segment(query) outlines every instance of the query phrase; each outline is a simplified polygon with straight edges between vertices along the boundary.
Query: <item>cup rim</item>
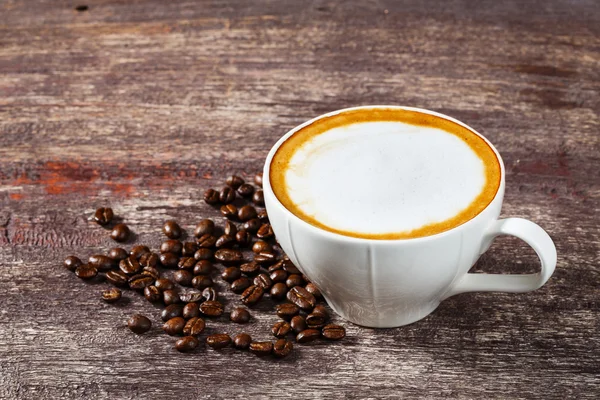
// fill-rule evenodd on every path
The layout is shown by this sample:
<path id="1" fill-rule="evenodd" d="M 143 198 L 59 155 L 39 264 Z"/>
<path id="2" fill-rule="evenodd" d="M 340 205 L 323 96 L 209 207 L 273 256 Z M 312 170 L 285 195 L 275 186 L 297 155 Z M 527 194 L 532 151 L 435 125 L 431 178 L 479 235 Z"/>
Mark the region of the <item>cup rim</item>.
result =
<path id="1" fill-rule="evenodd" d="M 273 198 L 276 205 L 291 218 L 295 220 L 308 229 L 331 238 L 340 240 L 341 239 L 359 243 L 394 243 L 396 244 L 400 242 L 413 243 L 420 241 L 432 240 L 455 233 L 457 230 L 466 228 L 472 224 L 484 214 L 498 199 L 504 191 L 505 179 L 505 169 L 503 161 L 498 151 L 492 143 L 484 136 L 468 125 L 456 119 L 444 114 L 422 108 L 393 105 L 366 105 L 340 109 L 323 114 L 309 120 L 293 128 L 284 134 L 273 146 L 267 155 L 263 169 L 263 190 L 269 197 Z M 270 179 L 270 165 L 275 154 L 281 145 L 291 136 L 296 132 L 313 123 L 320 119 L 350 111 L 362 109 L 395 109 L 419 112 L 427 114 L 453 122 L 462 126 L 475 134 L 485 141 L 488 146 L 492 149 L 497 158 L 500 165 L 500 183 L 494 196 L 488 205 L 472 218 L 467 221 L 448 230 L 431 235 L 412 238 L 382 239 L 364 238 L 349 236 L 329 231 L 311 224 L 300 218 L 284 206 L 275 194 L 271 186 Z"/>

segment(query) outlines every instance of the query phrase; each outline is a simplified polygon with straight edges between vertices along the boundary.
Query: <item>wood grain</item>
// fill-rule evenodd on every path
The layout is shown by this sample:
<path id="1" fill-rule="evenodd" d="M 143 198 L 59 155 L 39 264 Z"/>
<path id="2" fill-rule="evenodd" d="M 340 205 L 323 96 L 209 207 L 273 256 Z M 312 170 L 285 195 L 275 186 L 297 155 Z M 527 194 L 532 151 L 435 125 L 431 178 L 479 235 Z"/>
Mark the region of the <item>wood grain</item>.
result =
<path id="1" fill-rule="evenodd" d="M 260 1 L 89 1 L 89 11 L 77 12 L 73 1 L 0 1 L 0 397 L 9 399 L 104 398 L 309 398 L 596 399 L 600 394 L 600 227 L 598 217 L 600 193 L 600 9 L 595 1 L 406 1 Z M 123 322 L 136 311 L 158 318 L 159 311 L 133 295 L 125 306 L 104 305 L 98 297 L 102 285 L 85 284 L 60 267 L 63 258 L 72 253 L 85 256 L 113 247 L 105 231 L 85 221 L 95 206 L 109 205 L 133 227 L 139 241 L 159 247 L 161 222 L 176 217 L 189 231 L 200 218 L 217 214 L 200 201 L 203 188 L 219 186 L 230 172 L 249 176 L 259 169 L 270 146 L 288 129 L 323 112 L 360 104 L 400 104 L 428 108 L 454 116 L 486 135 L 502 153 L 507 171 L 504 215 L 531 218 L 547 230 L 555 240 L 559 256 L 555 274 L 544 288 L 528 294 L 462 294 L 445 301 L 431 316 L 411 326 L 374 331 L 345 323 L 349 335 L 343 342 L 299 346 L 292 357 L 283 361 L 262 360 L 245 353 L 202 348 L 189 356 L 175 353 L 172 339 L 155 329 L 141 338 L 129 333 Z M 478 271 L 531 272 L 539 268 L 534 252 L 517 240 L 500 238 L 473 268 Z M 257 338 L 268 339 L 267 328 L 276 320 L 267 301 L 246 329 Z M 223 320 L 211 324 L 210 330 L 236 333 L 242 329 Z M 234 296 L 227 296 L 227 307 L 237 303 Z"/>

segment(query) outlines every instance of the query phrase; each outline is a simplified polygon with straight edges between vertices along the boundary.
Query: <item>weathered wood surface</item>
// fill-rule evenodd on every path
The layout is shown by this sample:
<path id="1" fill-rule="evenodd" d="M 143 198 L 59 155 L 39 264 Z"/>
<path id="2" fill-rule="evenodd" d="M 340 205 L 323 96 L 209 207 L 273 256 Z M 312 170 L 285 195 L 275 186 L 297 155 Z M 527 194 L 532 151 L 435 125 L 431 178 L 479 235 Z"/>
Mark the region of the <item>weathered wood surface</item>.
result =
<path id="1" fill-rule="evenodd" d="M 600 8 L 597 1 L 414 1 L 264 1 L 90 1 L 88 11 L 76 12 L 74 1 L 4 1 L 0 5 L 0 395 L 6 399 L 108 398 L 380 398 L 597 399 L 600 395 L 600 238 L 598 213 L 600 194 Z M 425 320 L 400 329 L 370 330 L 347 324 L 348 337 L 343 343 L 303 345 L 290 359 L 275 362 L 232 351 L 217 352 L 203 348 L 190 356 L 175 353 L 172 339 L 156 330 L 142 337 L 133 336 L 123 325 L 128 315 L 139 311 L 157 318 L 160 312 L 136 296 L 125 306 L 110 306 L 99 301 L 100 285 L 84 284 L 59 265 L 71 253 L 86 256 L 113 246 L 105 231 L 87 222 L 85 217 L 97 206 L 109 204 L 134 228 L 139 241 L 158 246 L 160 222 L 175 217 L 189 230 L 200 218 L 216 214 L 199 200 L 201 191 L 222 181 L 231 172 L 249 175 L 258 170 L 271 144 L 289 128 L 322 112 L 360 104 L 405 104 L 437 110 L 459 118 L 488 136 L 501 152 L 508 171 L 504 215 L 530 218 L 545 228 L 555 240 L 559 256 L 556 273 L 544 288 L 529 294 L 465 294 L 449 299 Z M 517 240 L 499 239 L 474 269 L 499 272 L 535 271 L 539 266 L 533 251 Z M 275 316 L 256 312 L 248 331 L 264 339 Z M 240 327 L 218 321 L 212 329 L 238 333 Z"/>

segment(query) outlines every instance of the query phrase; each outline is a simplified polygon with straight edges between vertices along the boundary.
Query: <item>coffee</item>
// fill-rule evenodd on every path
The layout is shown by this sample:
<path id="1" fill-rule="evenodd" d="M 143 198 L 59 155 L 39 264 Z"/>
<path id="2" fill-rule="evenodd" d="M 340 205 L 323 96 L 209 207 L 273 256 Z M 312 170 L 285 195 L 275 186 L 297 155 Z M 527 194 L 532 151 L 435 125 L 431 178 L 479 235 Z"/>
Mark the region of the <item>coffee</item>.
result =
<path id="1" fill-rule="evenodd" d="M 494 151 L 483 138 L 464 126 L 444 118 L 421 112 L 399 108 L 374 107 L 348 110 L 320 118 L 302 127 L 285 140 L 277 150 L 270 165 L 270 180 L 273 191 L 284 206 L 299 218 L 322 229 L 352 237 L 376 239 L 406 239 L 432 235 L 451 229 L 472 219 L 492 201 L 500 185 L 501 169 L 499 160 Z"/>

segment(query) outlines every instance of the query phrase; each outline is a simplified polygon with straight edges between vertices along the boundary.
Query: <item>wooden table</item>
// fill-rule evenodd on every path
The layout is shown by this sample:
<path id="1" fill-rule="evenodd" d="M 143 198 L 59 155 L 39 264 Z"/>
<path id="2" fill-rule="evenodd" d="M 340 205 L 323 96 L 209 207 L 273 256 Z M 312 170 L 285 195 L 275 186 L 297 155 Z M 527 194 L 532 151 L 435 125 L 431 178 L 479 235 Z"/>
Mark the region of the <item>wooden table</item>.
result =
<path id="1" fill-rule="evenodd" d="M 600 395 L 600 236 L 598 215 L 600 194 L 600 8 L 596 1 L 441 1 L 437 2 L 343 1 L 132 1 L 92 0 L 87 11 L 75 11 L 75 1 L 0 1 L 0 362 L 0 397 L 8 399 L 121 398 L 398 398 L 597 399 Z M 106 305 L 99 298 L 100 285 L 85 284 L 60 265 L 69 253 L 86 257 L 114 246 L 104 230 L 86 221 L 93 208 L 108 204 L 134 229 L 138 242 L 159 245 L 161 222 L 174 217 L 189 231 L 200 218 L 218 215 L 200 200 L 204 189 L 219 185 L 232 172 L 248 177 L 260 169 L 268 149 L 287 129 L 324 112 L 361 104 L 403 104 L 436 110 L 463 120 L 491 139 L 503 156 L 507 172 L 504 215 L 529 218 L 543 226 L 555 240 L 559 257 L 555 274 L 544 288 L 529 294 L 478 293 L 458 295 L 444 302 L 432 315 L 415 324 L 397 329 L 372 330 L 345 323 L 349 335 L 343 342 L 297 346 L 293 356 L 279 362 L 233 351 L 216 352 L 203 346 L 194 354 L 183 355 L 173 351 L 173 340 L 158 329 L 159 310 L 134 294 L 121 306 Z M 535 252 L 517 240 L 499 239 L 474 267 L 476 271 L 531 272 L 539 269 Z M 267 330 L 276 320 L 267 301 L 245 328 L 258 338 L 268 339 Z M 156 327 L 146 336 L 134 336 L 123 323 L 135 311 L 152 316 Z M 224 320 L 210 324 L 210 331 L 238 332 L 242 329 Z M 226 295 L 228 308 L 237 302 L 236 296 Z"/>

